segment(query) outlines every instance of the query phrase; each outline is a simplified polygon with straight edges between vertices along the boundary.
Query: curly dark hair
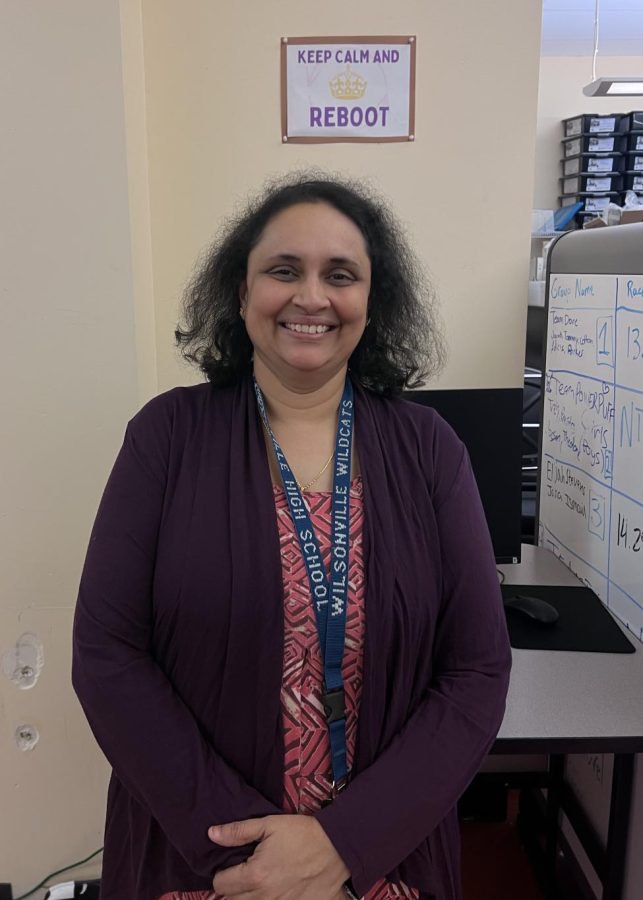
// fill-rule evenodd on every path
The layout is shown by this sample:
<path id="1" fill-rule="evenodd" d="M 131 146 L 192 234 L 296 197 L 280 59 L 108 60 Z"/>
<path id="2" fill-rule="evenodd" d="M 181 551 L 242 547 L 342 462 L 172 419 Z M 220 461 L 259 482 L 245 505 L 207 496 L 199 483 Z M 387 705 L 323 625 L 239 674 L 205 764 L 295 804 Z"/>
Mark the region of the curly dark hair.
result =
<path id="1" fill-rule="evenodd" d="M 371 286 L 368 305 L 369 323 L 349 360 L 350 375 L 368 389 L 387 395 L 418 386 L 440 369 L 444 361 L 444 346 L 441 338 L 434 294 L 415 255 L 409 246 L 401 226 L 385 202 L 363 183 L 308 170 L 270 181 L 259 196 L 249 201 L 240 213 L 228 220 L 188 285 L 183 298 L 183 324 L 178 325 L 175 332 L 176 342 L 184 358 L 198 365 L 211 383 L 217 386 L 230 386 L 251 371 L 253 348 L 239 313 L 241 285 L 245 278 L 248 257 L 270 219 L 286 208 L 301 203 L 327 203 L 352 220 L 363 235 L 371 264 Z"/>

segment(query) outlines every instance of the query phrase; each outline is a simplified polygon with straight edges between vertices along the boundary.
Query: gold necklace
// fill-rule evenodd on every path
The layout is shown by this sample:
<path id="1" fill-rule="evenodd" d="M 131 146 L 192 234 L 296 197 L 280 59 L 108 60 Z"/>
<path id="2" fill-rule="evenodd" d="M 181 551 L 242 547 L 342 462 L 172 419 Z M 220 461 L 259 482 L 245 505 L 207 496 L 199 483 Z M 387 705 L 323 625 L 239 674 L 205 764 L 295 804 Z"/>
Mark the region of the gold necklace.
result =
<path id="1" fill-rule="evenodd" d="M 329 458 L 322 468 L 313 479 L 309 480 L 306 484 L 302 484 L 297 480 L 297 485 L 302 493 L 309 489 L 321 476 L 326 470 L 332 461 L 335 455 L 335 451 L 334 449 Z M 262 423 L 272 446 L 272 438 L 266 422 L 262 420 Z"/>
<path id="2" fill-rule="evenodd" d="M 313 479 L 303 485 L 297 481 L 298 486 L 302 493 L 306 491 L 318 480 L 328 467 L 333 459 L 335 455 L 335 451 L 333 451 L 330 457 L 323 467 Z"/>

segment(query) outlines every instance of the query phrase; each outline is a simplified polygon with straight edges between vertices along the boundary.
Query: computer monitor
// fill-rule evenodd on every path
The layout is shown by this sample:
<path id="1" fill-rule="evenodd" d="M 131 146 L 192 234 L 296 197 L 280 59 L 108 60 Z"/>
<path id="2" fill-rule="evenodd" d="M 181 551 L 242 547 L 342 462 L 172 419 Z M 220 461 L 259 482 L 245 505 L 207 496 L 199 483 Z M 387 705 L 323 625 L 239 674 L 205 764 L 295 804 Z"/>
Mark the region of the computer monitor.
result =
<path id="1" fill-rule="evenodd" d="M 521 507 L 522 501 L 521 470 L 522 430 L 522 388 L 512 389 L 466 389 L 406 391 L 405 398 L 434 408 L 453 428 L 468 449 L 490 532 L 497 563 L 519 562 L 521 550 Z"/>

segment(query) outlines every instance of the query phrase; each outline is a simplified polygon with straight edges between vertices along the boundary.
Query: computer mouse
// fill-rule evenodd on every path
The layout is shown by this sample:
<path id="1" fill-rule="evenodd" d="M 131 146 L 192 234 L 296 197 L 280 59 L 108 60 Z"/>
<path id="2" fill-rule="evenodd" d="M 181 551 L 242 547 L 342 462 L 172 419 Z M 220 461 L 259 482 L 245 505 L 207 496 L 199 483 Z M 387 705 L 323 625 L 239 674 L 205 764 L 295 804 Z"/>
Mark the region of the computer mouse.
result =
<path id="1" fill-rule="evenodd" d="M 523 595 L 516 595 L 504 600 L 504 605 L 506 609 L 515 610 L 542 624 L 552 625 L 558 620 L 559 616 L 558 610 L 552 605 L 546 601 L 538 597 Z"/>

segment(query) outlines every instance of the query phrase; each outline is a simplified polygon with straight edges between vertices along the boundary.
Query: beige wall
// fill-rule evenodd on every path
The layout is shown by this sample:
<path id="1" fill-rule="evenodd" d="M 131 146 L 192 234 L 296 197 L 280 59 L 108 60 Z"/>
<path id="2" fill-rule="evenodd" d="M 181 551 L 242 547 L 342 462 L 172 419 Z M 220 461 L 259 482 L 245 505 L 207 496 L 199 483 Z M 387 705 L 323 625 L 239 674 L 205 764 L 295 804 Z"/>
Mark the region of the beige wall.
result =
<path id="1" fill-rule="evenodd" d="M 540 0 L 473 2 L 469 0 L 353 0 L 327 0 L 322 7 L 295 0 L 271 2 L 143 0 L 155 299 L 156 303 L 159 385 L 162 389 L 192 377 L 176 363 L 171 340 L 177 313 L 177 300 L 198 251 L 209 242 L 222 216 L 268 175 L 311 164 L 356 174 L 366 173 L 392 199 L 430 270 L 442 300 L 451 357 L 443 379 L 444 387 L 520 386 L 522 382 L 540 25 Z M 279 124 L 279 40 L 282 35 L 329 34 L 417 34 L 417 138 L 414 144 L 370 144 L 282 145 Z"/>
<path id="2" fill-rule="evenodd" d="M 199 250 L 209 241 L 222 215 L 267 175 L 310 164 L 369 176 L 391 197 L 431 269 L 443 303 L 451 350 L 444 386 L 518 386 L 521 382 L 534 150 L 540 0 L 475 4 L 464 0 L 328 1 L 321 6 L 294 0 L 104 0 L 99 4 L 74 0 L 4 0 L 0 57 L 8 69 L 3 114 L 3 210 L 9 230 L 2 263 L 5 333 L 2 357 L 3 515 L 0 521 L 0 654 L 9 659 L 21 634 L 34 633 L 44 649 L 44 667 L 34 688 L 22 690 L 0 671 L 0 878 L 13 881 L 15 895 L 31 887 L 47 873 L 88 855 L 101 844 L 107 769 L 83 719 L 69 684 L 70 631 L 78 579 L 93 515 L 128 416 L 152 393 L 196 377 L 176 363 L 172 343 L 178 296 Z M 279 129 L 279 39 L 282 34 L 414 33 L 418 36 L 417 137 L 416 144 L 281 146 Z M 41 738 L 33 750 L 19 751 L 13 735 L 21 724 L 37 727 Z"/>
<path id="3" fill-rule="evenodd" d="M 581 114 L 604 114 L 625 112 L 641 108 L 641 98 L 587 98 L 582 91 L 583 86 L 592 81 L 592 61 L 590 57 L 541 57 L 538 102 L 538 119 L 534 189 L 534 208 L 558 208 L 559 179 L 562 174 L 560 163 L 561 154 L 562 119 Z M 643 71 L 643 59 L 636 57 L 603 58 L 599 57 L 596 75 L 640 75 Z"/>
<path id="4" fill-rule="evenodd" d="M 3 337 L 0 361 L 2 452 L 2 513 L 0 521 L 0 655 L 11 672 L 12 650 L 23 633 L 34 633 L 44 648 L 44 667 L 35 686 L 21 691 L 0 667 L 0 880 L 11 880 L 16 897 L 50 872 L 83 858 L 101 846 L 107 768 L 84 721 L 70 687 L 70 631 L 80 568 L 100 493 L 122 437 L 125 421 L 140 404 L 133 275 L 130 250 L 130 223 L 121 63 L 121 38 L 118 2 L 87 3 L 83 0 L 3 0 L 0 57 L 3 66 L 2 119 L 2 287 Z M 21 725 L 36 727 L 41 738 L 32 751 L 20 751 L 13 736 Z M 99 861 L 83 870 L 98 872 Z"/>

